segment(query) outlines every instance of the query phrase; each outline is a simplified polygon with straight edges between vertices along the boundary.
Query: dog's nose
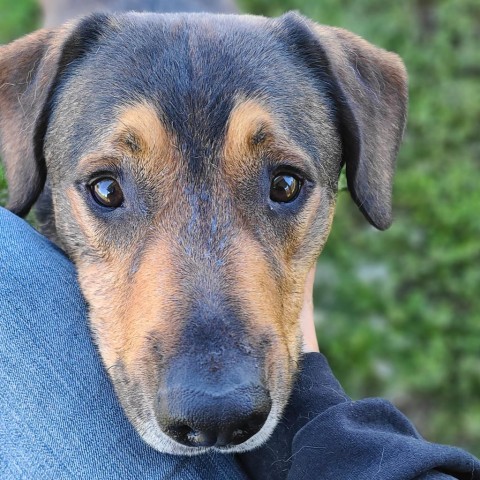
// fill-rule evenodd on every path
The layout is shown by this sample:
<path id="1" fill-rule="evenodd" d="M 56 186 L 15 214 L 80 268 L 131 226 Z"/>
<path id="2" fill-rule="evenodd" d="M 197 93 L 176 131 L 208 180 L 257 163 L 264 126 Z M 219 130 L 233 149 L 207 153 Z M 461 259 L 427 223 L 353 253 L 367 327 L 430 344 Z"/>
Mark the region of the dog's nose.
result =
<path id="1" fill-rule="evenodd" d="M 190 447 L 226 447 L 241 444 L 261 430 L 267 418 L 271 408 L 271 401 L 267 391 L 263 386 L 256 384 L 246 384 L 214 392 L 209 389 L 173 388 L 160 390 L 157 399 L 156 412 L 158 421 L 163 431 L 177 442 Z"/>
<path id="2" fill-rule="evenodd" d="M 166 433 L 177 442 L 190 447 L 226 447 L 238 445 L 244 442 L 260 431 L 268 416 L 268 412 L 251 414 L 249 417 L 241 417 L 227 423 L 207 426 L 193 421 L 175 422 L 165 428 Z"/>

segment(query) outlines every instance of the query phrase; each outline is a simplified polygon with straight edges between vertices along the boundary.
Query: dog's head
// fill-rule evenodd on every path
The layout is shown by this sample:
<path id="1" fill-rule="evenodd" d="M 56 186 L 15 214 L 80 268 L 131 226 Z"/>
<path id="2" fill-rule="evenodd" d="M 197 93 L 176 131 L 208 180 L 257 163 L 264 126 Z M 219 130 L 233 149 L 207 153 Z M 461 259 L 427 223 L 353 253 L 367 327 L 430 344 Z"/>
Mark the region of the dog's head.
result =
<path id="1" fill-rule="evenodd" d="M 395 159 L 404 128 L 406 109 L 406 75 L 399 57 L 375 47 L 343 30 L 319 26 L 294 13 L 277 19 L 243 16 L 127 14 L 118 16 L 95 15 L 58 29 L 39 31 L 0 49 L 0 132 L 10 196 L 9 209 L 21 215 L 27 213 L 46 184 L 51 192 L 57 239 L 76 264 L 81 287 L 89 305 L 92 331 L 123 407 L 140 434 L 153 447 L 164 452 L 194 454 L 212 447 L 227 451 L 243 451 L 260 445 L 270 435 L 287 401 L 299 360 L 301 340 L 298 320 L 306 275 L 325 243 L 332 220 L 339 174 L 345 162 L 351 196 L 369 221 L 381 230 L 391 223 L 391 193 Z"/>

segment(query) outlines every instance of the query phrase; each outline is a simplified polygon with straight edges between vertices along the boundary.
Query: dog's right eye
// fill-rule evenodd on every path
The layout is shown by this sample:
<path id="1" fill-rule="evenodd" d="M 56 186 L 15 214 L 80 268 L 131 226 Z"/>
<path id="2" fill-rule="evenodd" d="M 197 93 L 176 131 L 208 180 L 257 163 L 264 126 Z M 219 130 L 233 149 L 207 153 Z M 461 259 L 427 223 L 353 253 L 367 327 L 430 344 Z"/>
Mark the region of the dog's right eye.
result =
<path id="1" fill-rule="evenodd" d="M 118 182 L 114 179 L 107 177 L 102 177 L 95 180 L 89 184 L 90 191 L 95 201 L 100 205 L 111 208 L 117 208 L 121 206 L 124 200 L 123 193 Z"/>

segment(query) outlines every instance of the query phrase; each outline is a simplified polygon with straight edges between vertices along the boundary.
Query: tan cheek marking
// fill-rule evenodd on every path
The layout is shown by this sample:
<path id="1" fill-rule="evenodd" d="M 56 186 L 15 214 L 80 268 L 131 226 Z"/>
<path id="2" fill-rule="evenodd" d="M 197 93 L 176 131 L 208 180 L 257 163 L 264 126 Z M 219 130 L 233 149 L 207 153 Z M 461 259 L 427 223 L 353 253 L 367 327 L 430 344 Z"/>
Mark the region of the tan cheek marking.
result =
<path id="1" fill-rule="evenodd" d="M 149 355 L 148 349 L 152 342 L 158 342 L 164 360 L 176 353 L 175 349 L 177 344 L 179 334 L 183 328 L 182 321 L 182 314 L 174 300 L 179 297 L 178 290 L 178 283 L 173 272 L 175 263 L 171 250 L 169 242 L 164 239 L 150 246 L 143 258 L 140 267 L 134 277 L 125 311 L 125 336 L 129 341 L 126 347 L 123 359 L 128 369 L 134 369 L 137 362 L 142 360 L 142 356 Z M 145 343 L 148 337 L 150 344 Z"/>
<path id="2" fill-rule="evenodd" d="M 129 268 L 133 255 L 128 254 L 122 258 L 116 258 L 103 262 L 87 263 L 78 266 L 80 283 L 90 307 L 90 322 L 103 359 L 107 368 L 121 359 L 127 372 L 137 376 L 155 372 L 156 361 L 151 360 L 153 353 L 153 344 L 158 341 L 162 356 L 166 358 L 173 354 L 181 326 L 174 311 L 172 300 L 176 295 L 176 283 L 172 277 L 170 250 L 166 242 L 157 242 L 145 252 L 140 265 L 133 278 L 129 277 Z M 147 373 L 149 363 L 151 367 Z"/>
<path id="3" fill-rule="evenodd" d="M 287 385 L 293 374 L 289 366 L 291 360 L 297 361 L 299 355 L 298 342 L 298 316 L 301 306 L 301 295 L 292 296 L 288 283 L 283 283 L 273 278 L 269 263 L 258 245 L 245 234 L 240 233 L 237 237 L 234 247 L 235 254 L 231 258 L 233 269 L 231 274 L 235 281 L 235 289 L 243 310 L 249 314 L 248 332 L 254 343 L 260 338 L 267 336 L 272 343 L 266 354 L 266 369 L 270 374 L 266 377 L 273 383 L 280 373 Z"/>
<path id="4" fill-rule="evenodd" d="M 228 273 L 235 278 L 235 289 L 237 294 L 240 298 L 251 316 L 252 321 L 255 326 L 259 325 L 263 326 L 272 323 L 276 324 L 281 315 L 281 293 L 278 286 L 272 277 L 268 263 L 264 255 L 259 246 L 244 233 L 240 232 L 236 237 L 233 249 L 235 253 L 230 259 L 232 266 L 232 272 Z"/>
<path id="5" fill-rule="evenodd" d="M 323 187 L 317 187 L 317 192 L 311 195 L 307 203 L 296 220 L 296 227 L 286 239 L 284 253 L 288 264 L 299 266 L 302 271 L 305 264 L 311 266 L 321 252 L 329 235 L 333 219 L 335 208 L 335 198 L 332 198 Z"/>
<path id="6" fill-rule="evenodd" d="M 107 262 L 98 260 L 94 263 L 77 263 L 79 282 L 83 293 L 89 305 L 89 314 L 90 324 L 96 342 L 98 346 L 104 363 L 107 369 L 113 366 L 121 357 L 124 346 L 124 316 L 127 291 L 125 280 L 126 273 L 121 262 Z"/>
<path id="7" fill-rule="evenodd" d="M 288 299 L 284 304 L 284 315 L 292 322 L 296 323 L 303 304 L 303 296 L 306 277 L 311 268 L 315 263 L 325 244 L 331 228 L 335 207 L 335 199 L 329 199 L 328 194 L 315 194 L 309 203 L 298 220 L 296 234 L 287 240 L 286 250 L 283 298 Z"/>

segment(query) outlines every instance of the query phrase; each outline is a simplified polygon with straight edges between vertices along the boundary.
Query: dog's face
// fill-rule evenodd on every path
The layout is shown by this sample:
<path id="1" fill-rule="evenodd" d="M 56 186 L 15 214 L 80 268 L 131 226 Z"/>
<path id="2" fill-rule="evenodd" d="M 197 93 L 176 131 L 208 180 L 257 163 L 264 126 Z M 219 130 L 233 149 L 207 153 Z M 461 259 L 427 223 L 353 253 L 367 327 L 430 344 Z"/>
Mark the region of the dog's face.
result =
<path id="1" fill-rule="evenodd" d="M 406 96 L 404 71 L 399 59 L 345 32 L 315 25 L 294 14 L 275 20 L 241 16 L 129 14 L 115 17 L 97 15 L 55 31 L 40 33 L 0 49 L 0 131 L 10 187 L 10 208 L 20 214 L 29 210 L 48 178 L 57 239 L 77 266 L 81 287 L 89 305 L 92 332 L 124 409 L 141 436 L 156 449 L 171 453 L 195 454 L 212 447 L 224 451 L 243 451 L 260 445 L 272 432 L 288 399 L 300 354 L 301 339 L 298 322 L 306 275 L 324 245 L 332 222 L 338 176 L 345 161 L 353 197 L 372 224 L 383 229 L 389 225 L 391 184 L 395 157 L 404 126 Z"/>

